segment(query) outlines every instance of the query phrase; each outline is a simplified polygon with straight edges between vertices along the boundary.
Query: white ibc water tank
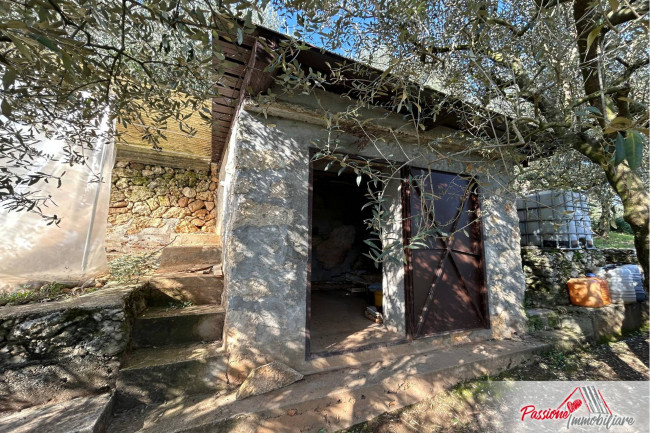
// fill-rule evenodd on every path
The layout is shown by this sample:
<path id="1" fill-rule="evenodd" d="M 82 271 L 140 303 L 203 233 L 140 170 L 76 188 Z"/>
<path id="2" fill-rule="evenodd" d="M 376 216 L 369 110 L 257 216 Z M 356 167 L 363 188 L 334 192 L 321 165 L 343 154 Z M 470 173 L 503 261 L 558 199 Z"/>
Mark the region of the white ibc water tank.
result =
<path id="1" fill-rule="evenodd" d="M 593 248 L 593 234 L 586 195 L 568 191 L 540 191 L 517 200 L 517 206 L 520 223 L 521 241 L 522 246 L 534 246 L 556 248 L 580 248 L 582 244 L 587 248 Z"/>
<path id="2" fill-rule="evenodd" d="M 606 280 L 610 290 L 611 298 L 613 303 L 633 303 L 637 301 L 637 296 L 635 287 L 636 283 L 635 279 L 630 269 L 626 268 L 625 266 L 615 267 L 617 265 L 610 265 L 598 270 L 597 276 Z"/>

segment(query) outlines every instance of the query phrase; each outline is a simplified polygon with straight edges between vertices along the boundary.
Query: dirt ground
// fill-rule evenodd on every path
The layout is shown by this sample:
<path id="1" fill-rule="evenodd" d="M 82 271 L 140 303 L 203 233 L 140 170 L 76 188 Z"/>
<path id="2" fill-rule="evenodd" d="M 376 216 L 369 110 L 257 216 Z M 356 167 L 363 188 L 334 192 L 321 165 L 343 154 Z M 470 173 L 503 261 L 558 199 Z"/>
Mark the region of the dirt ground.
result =
<path id="1" fill-rule="evenodd" d="M 649 381 L 649 344 L 650 340 L 648 330 L 644 329 L 609 343 L 589 345 L 569 353 L 553 351 L 538 357 L 529 364 L 509 370 L 495 377 L 485 377 L 463 383 L 447 391 L 413 405 L 391 412 L 386 413 L 368 422 L 356 425 L 339 433 L 410 433 L 417 432 L 438 433 L 447 432 L 482 433 L 491 431 L 488 423 L 490 408 L 489 385 L 491 381 L 559 381 L 580 380 L 607 381 L 611 380 L 642 381 Z"/>

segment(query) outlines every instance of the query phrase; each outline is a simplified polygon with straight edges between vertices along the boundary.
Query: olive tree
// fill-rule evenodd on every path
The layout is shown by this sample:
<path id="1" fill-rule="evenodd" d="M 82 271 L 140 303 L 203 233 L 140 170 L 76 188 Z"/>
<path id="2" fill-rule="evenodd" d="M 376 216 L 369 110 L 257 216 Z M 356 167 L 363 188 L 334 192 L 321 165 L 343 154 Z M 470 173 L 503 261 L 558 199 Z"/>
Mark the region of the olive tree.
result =
<path id="1" fill-rule="evenodd" d="M 345 82 L 357 107 L 371 102 L 411 119 L 419 143 L 435 152 L 439 144 L 426 133 L 440 117 L 453 111 L 471 137 L 466 152 L 518 160 L 524 173 L 539 160 L 571 151 L 596 167 L 623 202 L 625 219 L 633 228 L 638 256 L 648 276 L 648 193 L 646 189 L 648 113 L 648 3 L 642 0 L 543 0 L 523 1 L 419 0 L 271 0 L 274 9 L 294 27 L 291 37 L 276 46 L 270 67 L 278 70 L 277 81 L 288 92 L 308 92 L 338 81 Z M 83 149 L 94 146 L 97 138 L 94 126 L 104 114 L 115 123 L 143 123 L 143 116 L 153 121 L 145 136 L 154 147 L 164 146 L 165 129 L 171 122 L 192 133 L 184 121 L 188 106 L 210 121 L 210 110 L 205 101 L 218 96 L 213 84 L 225 67 L 216 42 L 218 32 L 227 31 L 237 43 L 255 30 L 255 21 L 263 22 L 269 1 L 235 0 L 10 0 L 0 3 L 0 109 L 0 205 L 19 211 L 35 211 L 57 220 L 42 209 L 49 199 L 38 195 L 39 182 L 58 181 L 46 173 L 24 174 L 36 159 L 44 157 L 34 146 L 35 131 L 66 139 L 68 150 L 65 163 L 83 162 Z M 297 52 L 308 48 L 305 40 L 381 67 L 380 71 L 354 62 L 331 64 L 328 72 L 305 70 L 295 61 Z M 331 130 L 340 123 L 372 142 L 373 136 L 352 105 L 348 111 L 326 119 Z M 561 177 L 567 173 L 556 168 L 542 176 Z M 269 93 L 259 96 L 260 104 L 274 97 Z M 188 97 L 182 100 L 174 97 L 180 91 Z M 463 152 L 439 158 L 463 157 Z"/>
<path id="2" fill-rule="evenodd" d="M 148 124 L 143 136 L 157 150 L 164 145 L 166 128 L 170 125 L 192 135 L 195 131 L 187 123 L 188 113 L 197 112 L 209 123 L 211 116 L 210 99 L 219 96 L 213 84 L 223 72 L 224 62 L 214 59 L 218 49 L 216 34 L 226 30 L 237 39 L 254 30 L 253 20 L 269 16 L 268 5 L 245 1 L 229 4 L 207 0 L 194 1 L 182 0 L 157 1 L 127 0 L 10 0 L 0 3 L 0 109 L 0 206 L 10 210 L 36 212 L 53 222 L 59 221 L 49 197 L 38 193 L 42 182 L 63 182 L 50 174 L 29 170 L 49 156 L 35 144 L 44 137 L 65 140 L 66 148 L 61 164 L 84 163 L 86 151 L 97 145 L 100 123 L 108 117 L 109 135 L 120 137 L 115 125 Z"/>
<path id="3" fill-rule="evenodd" d="M 647 189 L 648 105 L 648 1 L 593 0 L 473 1 L 464 0 L 426 1 L 422 0 L 392 1 L 371 0 L 345 1 L 294 0 L 282 5 L 297 15 L 305 34 L 320 34 L 327 48 L 345 50 L 350 57 L 360 56 L 373 63 L 372 52 L 391 76 L 357 83 L 356 94 L 376 95 L 388 80 L 407 80 L 431 87 L 468 104 L 455 105 L 482 148 L 520 153 L 523 172 L 543 158 L 578 155 L 607 181 L 623 203 L 625 219 L 633 229 L 638 257 L 647 276 L 649 256 L 648 231 L 650 202 Z M 414 118 L 436 117 L 440 112 L 421 107 L 419 88 L 393 86 L 393 108 L 399 112 L 412 102 L 416 104 L 410 112 Z M 549 179 L 567 177 L 566 169 L 541 164 L 548 172 L 538 174 Z"/>

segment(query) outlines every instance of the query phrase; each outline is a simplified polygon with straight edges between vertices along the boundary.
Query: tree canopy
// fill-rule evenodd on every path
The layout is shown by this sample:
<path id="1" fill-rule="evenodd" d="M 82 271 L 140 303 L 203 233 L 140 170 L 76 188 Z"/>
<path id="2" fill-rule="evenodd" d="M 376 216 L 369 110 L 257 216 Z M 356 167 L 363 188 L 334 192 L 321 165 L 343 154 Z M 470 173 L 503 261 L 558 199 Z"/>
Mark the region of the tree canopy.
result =
<path id="1" fill-rule="evenodd" d="M 314 22 L 327 31 L 326 46 L 333 49 L 349 46 L 352 56 L 361 52 L 379 52 L 380 60 L 391 74 L 434 86 L 449 94 L 506 115 L 506 134 L 496 134 L 501 148 L 525 146 L 535 158 L 577 154 L 606 180 L 623 202 L 626 220 L 633 228 L 640 261 L 648 269 L 648 206 L 647 179 L 648 93 L 648 3 L 643 1 L 621 2 L 614 0 L 554 0 L 481 2 L 467 1 L 428 2 L 415 0 L 404 2 L 315 2 L 305 11 L 304 2 L 290 2 L 308 31 Z M 490 128 L 492 119 L 477 110 L 472 115 L 472 121 Z M 556 168 L 540 175 L 552 179 L 566 176 L 566 172 Z M 418 96 L 406 91 L 401 95 L 405 102 Z M 368 91 L 375 89 L 378 83 L 368 83 Z M 483 146 L 495 146 L 493 140 Z"/>
<path id="2" fill-rule="evenodd" d="M 92 125 L 105 114 L 119 123 L 142 123 L 141 115 L 154 112 L 155 126 L 147 136 L 153 146 L 161 145 L 167 124 L 181 124 L 189 106 L 209 120 L 210 110 L 203 102 L 215 96 L 213 83 L 223 63 L 214 45 L 216 32 L 227 29 L 239 42 L 267 17 L 269 3 L 276 12 L 272 19 L 286 22 L 293 29 L 286 44 L 276 49 L 272 67 L 280 70 L 276 80 L 288 91 L 308 91 L 341 78 L 349 68 L 363 69 L 357 62 L 333 66 L 328 77 L 299 69 L 294 54 L 310 42 L 384 70 L 354 84 L 354 98 L 362 104 L 390 95 L 386 108 L 412 117 L 417 131 L 427 129 L 426 120 L 434 121 L 441 114 L 442 103 L 421 100 L 424 86 L 436 89 L 444 99 L 466 103 L 444 105 L 455 109 L 475 138 L 473 150 L 510 155 L 521 160 L 520 172 L 529 176 L 533 169 L 549 170 L 554 168 L 536 161 L 566 155 L 598 172 L 596 179 L 605 179 L 622 201 L 626 220 L 633 228 L 638 256 L 648 275 L 648 196 L 647 189 L 648 109 L 648 2 L 640 0 L 532 0 L 469 1 L 383 0 L 336 1 L 324 0 L 251 1 L 171 0 L 10 0 L 0 4 L 0 70 L 2 74 L 0 133 L 0 205 L 13 209 L 38 211 L 48 200 L 32 192 L 49 177 L 23 178 L 24 168 L 41 156 L 32 145 L 34 128 L 68 140 L 68 162 L 79 162 L 82 147 L 92 147 L 97 137 Z M 541 176 L 566 178 L 566 173 L 555 169 Z M 189 95 L 184 101 L 173 97 L 174 91 Z M 496 126 L 494 113 L 501 114 L 502 123 Z M 32 184 L 32 191 L 16 187 Z"/>

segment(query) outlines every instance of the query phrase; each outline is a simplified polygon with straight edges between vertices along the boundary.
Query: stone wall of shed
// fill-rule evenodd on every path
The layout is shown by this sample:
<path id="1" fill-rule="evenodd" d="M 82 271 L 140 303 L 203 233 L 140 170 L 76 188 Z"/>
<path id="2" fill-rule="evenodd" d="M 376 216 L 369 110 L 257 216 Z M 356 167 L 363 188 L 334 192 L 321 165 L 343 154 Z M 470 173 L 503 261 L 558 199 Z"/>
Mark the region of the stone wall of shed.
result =
<path id="1" fill-rule="evenodd" d="M 269 115 L 268 120 L 244 110 L 240 115 L 236 142 L 229 150 L 232 154 L 231 166 L 222 168 L 232 173 L 223 205 L 228 211 L 224 216 L 222 239 L 224 247 L 224 269 L 227 311 L 224 336 L 226 346 L 234 362 L 252 358 L 254 364 L 275 359 L 299 368 L 306 358 L 307 292 L 309 256 L 309 175 L 310 147 L 328 140 L 327 132 L 321 126 Z M 506 195 L 502 179 L 493 176 L 481 184 L 481 204 L 483 212 L 484 244 L 491 325 L 487 337 L 508 338 L 525 332 L 526 320 L 523 306 L 524 284 L 519 245 L 519 230 L 514 198 Z M 404 332 L 404 283 L 403 266 L 384 266 L 384 296 L 386 304 L 394 314 L 387 316 L 387 326 L 398 332 Z M 410 148 L 402 143 L 402 147 L 386 143 L 381 154 L 371 146 L 359 146 L 359 138 L 341 133 L 337 138 L 340 151 L 374 157 L 389 155 L 393 158 Z M 458 173 L 469 172 L 480 165 L 480 160 L 467 164 L 432 158 L 439 160 L 430 168 Z M 391 209 L 399 219 L 401 214 L 399 182 L 395 182 Z M 394 239 L 401 239 L 401 224 L 395 224 Z M 464 338 L 451 338 L 451 342 L 462 342 Z M 421 159 L 420 166 L 427 167 L 427 163 Z"/>
<path id="2" fill-rule="evenodd" d="M 107 252 L 115 254 L 154 250 L 170 243 L 176 234 L 185 233 L 215 233 L 216 219 L 215 192 L 218 185 L 218 178 L 210 173 L 208 169 L 203 170 L 176 168 L 125 161 L 118 161 L 113 169 L 107 232 Z"/>

